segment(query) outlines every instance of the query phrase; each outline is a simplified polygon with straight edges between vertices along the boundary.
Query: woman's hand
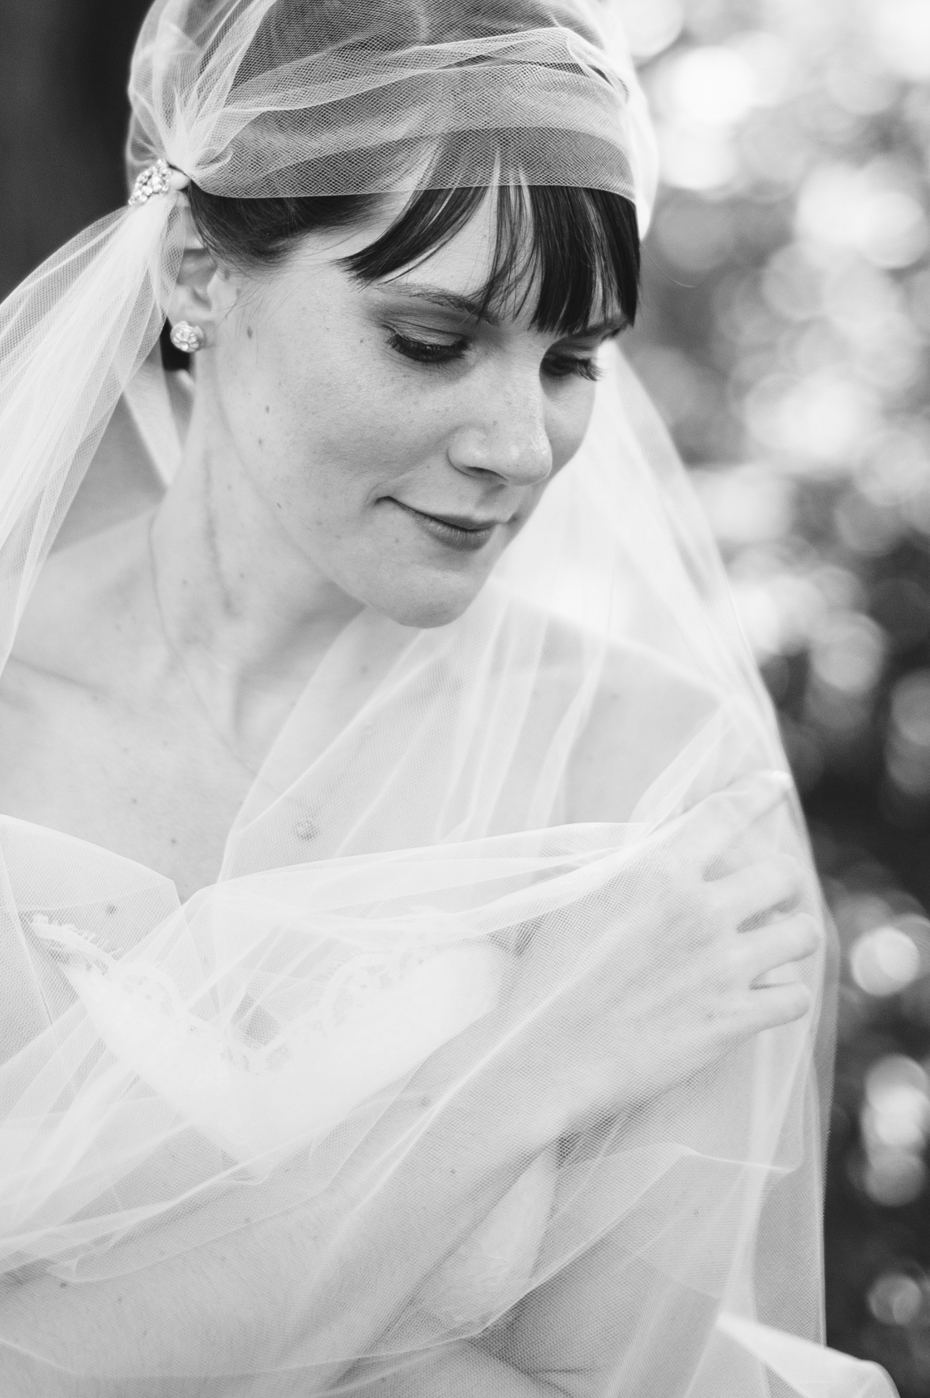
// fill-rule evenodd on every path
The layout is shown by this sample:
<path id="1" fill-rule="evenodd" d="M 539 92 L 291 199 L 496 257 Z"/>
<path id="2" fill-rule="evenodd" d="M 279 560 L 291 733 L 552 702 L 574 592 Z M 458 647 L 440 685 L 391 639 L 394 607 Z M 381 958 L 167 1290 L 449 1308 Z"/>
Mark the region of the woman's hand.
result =
<path id="1" fill-rule="evenodd" d="M 803 862 L 779 851 L 774 835 L 761 840 L 760 822 L 771 820 L 789 788 L 781 773 L 758 773 L 705 800 L 664 828 L 623 863 L 610 884 L 542 920 L 520 960 L 512 989 L 499 1013 L 509 1028 L 503 1037 L 499 1021 L 490 1031 L 506 1043 L 497 1053 L 497 1065 L 513 1075 L 512 1101 L 540 1114 L 540 1138 L 550 1138 L 589 1126 L 596 1119 L 632 1110 L 673 1088 L 763 1030 L 801 1018 L 812 1006 L 812 992 L 789 967 L 815 953 L 820 941 L 816 919 L 798 908 L 805 890 Z"/>

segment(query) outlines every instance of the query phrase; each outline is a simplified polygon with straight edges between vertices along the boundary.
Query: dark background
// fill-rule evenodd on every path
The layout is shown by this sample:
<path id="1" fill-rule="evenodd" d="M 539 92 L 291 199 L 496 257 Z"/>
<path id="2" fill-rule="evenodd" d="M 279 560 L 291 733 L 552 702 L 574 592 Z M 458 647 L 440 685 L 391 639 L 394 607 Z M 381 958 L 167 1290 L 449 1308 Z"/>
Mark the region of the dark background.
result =
<path id="1" fill-rule="evenodd" d="M 646 253 L 644 312 L 628 346 L 689 464 L 724 554 L 743 622 L 782 717 L 785 741 L 808 812 L 817 858 L 843 943 L 843 979 L 826 1216 L 829 1339 L 833 1345 L 885 1363 L 907 1398 L 930 1393 L 930 1205 L 925 1152 L 930 1128 L 930 639 L 930 278 L 927 189 L 930 142 L 930 0 L 622 0 L 659 129 L 664 181 Z M 1 0 L 0 15 L 0 290 L 3 294 L 61 242 L 125 199 L 121 157 L 129 53 L 146 6 L 139 0 Z"/>

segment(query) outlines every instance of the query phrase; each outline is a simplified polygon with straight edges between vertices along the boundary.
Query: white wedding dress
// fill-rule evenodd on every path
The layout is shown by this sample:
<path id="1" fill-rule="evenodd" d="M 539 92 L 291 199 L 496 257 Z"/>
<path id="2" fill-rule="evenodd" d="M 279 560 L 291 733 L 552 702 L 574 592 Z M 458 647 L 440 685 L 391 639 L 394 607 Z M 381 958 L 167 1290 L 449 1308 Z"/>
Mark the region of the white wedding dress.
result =
<path id="1" fill-rule="evenodd" d="M 371 1097 L 413 1072 L 428 1056 L 498 1004 L 508 957 L 497 946 L 463 944 L 440 949 L 348 954 L 334 970 L 332 959 L 303 985 L 299 1027 L 262 1045 L 234 1024 L 223 1030 L 188 1010 L 175 983 L 153 962 L 131 957 L 115 958 L 90 933 L 36 914 L 30 927 L 63 971 L 120 1074 L 140 1080 L 185 1121 L 237 1162 L 258 1161 L 262 1169 L 293 1152 L 295 1143 L 325 1136 Z M 479 1317 L 499 1315 L 526 1291 L 555 1196 L 555 1147 L 537 1158 L 464 1245 L 436 1272 L 420 1296 L 421 1303 L 452 1330 Z M 70 1151 L 68 1143 L 51 1134 L 42 1144 L 42 1154 L 53 1160 Z M 42 1173 L 44 1163 L 32 1153 L 19 1157 L 20 1170 Z"/>

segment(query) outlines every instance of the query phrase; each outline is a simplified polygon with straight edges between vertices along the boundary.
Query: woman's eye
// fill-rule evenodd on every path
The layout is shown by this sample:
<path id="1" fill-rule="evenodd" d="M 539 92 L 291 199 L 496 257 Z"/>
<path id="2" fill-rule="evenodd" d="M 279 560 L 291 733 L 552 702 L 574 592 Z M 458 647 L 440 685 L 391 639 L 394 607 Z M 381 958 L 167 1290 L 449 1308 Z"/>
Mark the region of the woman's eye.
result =
<path id="1" fill-rule="evenodd" d="M 602 372 L 596 360 L 592 357 L 566 356 L 550 356 L 544 362 L 544 370 L 551 377 L 562 379 L 574 376 L 597 382 L 601 377 Z"/>
<path id="2" fill-rule="evenodd" d="M 463 358 L 468 342 L 464 339 L 459 339 L 450 343 L 438 343 L 404 335 L 395 330 L 390 332 L 389 343 L 392 349 L 409 359 L 423 364 L 439 364 L 451 362 Z"/>
<path id="3" fill-rule="evenodd" d="M 392 329 L 389 333 L 389 345 L 395 352 L 412 361 L 428 365 L 443 365 L 461 360 L 468 350 L 469 342 L 467 338 L 461 337 L 451 341 L 441 342 L 424 339 Z M 549 377 L 560 379 L 576 377 L 596 382 L 602 375 L 595 357 L 563 354 L 548 356 L 543 362 L 543 370 Z"/>

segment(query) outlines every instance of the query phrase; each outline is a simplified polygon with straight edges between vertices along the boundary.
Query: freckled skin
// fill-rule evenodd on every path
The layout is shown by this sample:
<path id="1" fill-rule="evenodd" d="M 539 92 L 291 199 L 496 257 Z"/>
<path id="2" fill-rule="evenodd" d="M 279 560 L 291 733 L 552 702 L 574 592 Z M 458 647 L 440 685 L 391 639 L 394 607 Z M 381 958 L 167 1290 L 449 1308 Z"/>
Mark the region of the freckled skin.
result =
<path id="1" fill-rule="evenodd" d="M 189 259 L 171 311 L 205 327 L 208 345 L 195 362 L 198 387 L 194 447 L 222 463 L 223 477 L 249 514 L 268 508 L 287 532 L 276 547 L 294 549 L 351 599 L 373 605 L 407 625 L 435 625 L 451 621 L 475 598 L 501 552 L 529 518 L 547 484 L 579 447 L 591 413 L 593 383 L 575 374 L 555 378 L 546 368 L 559 336 L 540 333 L 530 325 L 531 305 L 498 326 L 464 324 L 462 314 L 402 299 L 403 285 L 414 278 L 464 294 L 481 288 L 491 263 L 494 231 L 489 210 L 479 212 L 457 237 L 410 273 L 372 287 L 358 283 L 339 261 L 372 241 L 380 227 L 304 239 L 282 264 L 245 275 Z M 428 536 L 394 501 L 428 512 L 502 521 L 493 539 L 478 553 L 455 553 Z M 446 345 L 467 334 L 470 346 L 462 359 L 450 364 L 426 364 L 403 357 L 390 343 L 393 332 Z M 590 357 L 597 345 L 573 349 Z"/>

